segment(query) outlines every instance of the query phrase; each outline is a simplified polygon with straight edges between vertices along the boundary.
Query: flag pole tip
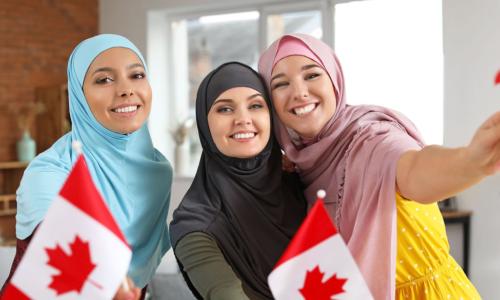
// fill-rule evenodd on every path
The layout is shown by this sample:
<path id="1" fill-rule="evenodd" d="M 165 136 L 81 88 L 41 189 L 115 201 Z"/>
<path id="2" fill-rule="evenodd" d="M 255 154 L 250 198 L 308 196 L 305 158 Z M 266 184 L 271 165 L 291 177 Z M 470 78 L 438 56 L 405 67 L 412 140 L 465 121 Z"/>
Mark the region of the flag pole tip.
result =
<path id="1" fill-rule="evenodd" d="M 82 152 L 82 143 L 80 141 L 76 140 L 72 142 L 72 147 L 75 152 L 77 152 L 77 154 L 81 154 Z"/>
<path id="2" fill-rule="evenodd" d="M 317 197 L 323 199 L 325 198 L 326 194 L 325 190 L 321 189 L 317 191 Z"/>

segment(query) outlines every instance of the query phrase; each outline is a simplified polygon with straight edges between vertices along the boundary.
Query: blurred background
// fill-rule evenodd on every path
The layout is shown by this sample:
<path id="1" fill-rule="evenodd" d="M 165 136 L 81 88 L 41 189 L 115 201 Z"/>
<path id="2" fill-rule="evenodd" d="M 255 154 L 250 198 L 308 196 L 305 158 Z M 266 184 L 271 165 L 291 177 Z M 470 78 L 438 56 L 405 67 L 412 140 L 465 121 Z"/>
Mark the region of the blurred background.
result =
<path id="1" fill-rule="evenodd" d="M 0 276 L 0 284 L 4 279 L 3 274 L 10 266 L 9 257 L 14 238 L 15 192 L 24 168 L 32 157 L 46 149 L 71 127 L 67 111 L 66 65 L 70 52 L 81 40 L 99 33 L 116 33 L 126 36 L 140 48 L 147 60 L 154 93 L 154 101 L 149 126 L 155 145 L 172 163 L 176 172 L 174 183 L 171 210 L 175 208 L 194 175 L 201 152 L 194 120 L 194 100 L 199 83 L 208 72 L 222 63 L 231 60 L 244 62 L 256 68 L 260 52 L 282 34 L 297 32 L 310 34 L 323 40 L 334 48 L 342 64 L 345 75 L 347 102 L 351 104 L 377 104 L 399 110 L 409 117 L 421 131 L 427 143 L 455 147 L 467 144 L 477 128 L 487 117 L 500 108 L 500 86 L 494 83 L 500 68 L 500 0 L 471 1 L 465 0 L 311 0 L 305 1 L 283 0 L 71 0 L 1 0 L 0 9 L 0 244 Z M 443 204 L 452 253 L 467 271 L 471 279 L 485 299 L 496 299 L 500 293 L 497 282 L 500 275 L 500 190 L 499 177 L 495 175 Z"/>

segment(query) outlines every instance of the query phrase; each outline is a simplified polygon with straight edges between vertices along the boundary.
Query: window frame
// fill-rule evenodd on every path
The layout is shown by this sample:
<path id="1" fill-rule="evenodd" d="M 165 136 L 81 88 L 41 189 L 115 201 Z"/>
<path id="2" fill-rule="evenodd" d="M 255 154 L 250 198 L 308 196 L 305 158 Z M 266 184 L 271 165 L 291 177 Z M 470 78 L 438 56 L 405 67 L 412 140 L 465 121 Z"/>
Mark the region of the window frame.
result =
<path id="1" fill-rule="evenodd" d="M 229 5 L 220 3 L 216 3 L 209 6 L 197 6 L 189 8 L 172 9 L 161 11 L 148 11 L 148 27 L 147 37 L 148 61 L 155 61 L 155 65 L 150 67 L 151 78 L 163 78 L 163 80 L 152 81 L 154 100 L 152 112 L 148 125 L 156 147 L 170 160 L 174 162 L 175 142 L 172 136 L 172 132 L 179 124 L 189 116 L 187 103 L 181 103 L 174 99 L 179 99 L 181 91 L 178 87 L 175 64 L 176 59 L 172 24 L 188 19 L 198 18 L 203 16 L 236 13 L 250 11 L 259 11 L 258 30 L 258 50 L 263 51 L 267 46 L 267 16 L 274 14 L 283 14 L 311 10 L 319 10 L 321 14 L 321 22 L 323 33 L 323 40 L 333 48 L 334 34 L 334 9 L 336 2 L 332 0 L 312 0 L 306 2 L 294 1 L 280 3 L 265 1 L 255 3 L 251 5 L 238 3 Z M 160 99 L 166 99 L 163 103 Z"/>

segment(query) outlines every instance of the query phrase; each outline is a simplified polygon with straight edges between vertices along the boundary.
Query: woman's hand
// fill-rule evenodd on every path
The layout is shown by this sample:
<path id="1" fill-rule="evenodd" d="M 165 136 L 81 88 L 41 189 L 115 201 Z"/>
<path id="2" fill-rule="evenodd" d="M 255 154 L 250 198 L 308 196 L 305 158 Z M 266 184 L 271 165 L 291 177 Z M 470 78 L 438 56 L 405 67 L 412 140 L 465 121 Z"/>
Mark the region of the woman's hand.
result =
<path id="1" fill-rule="evenodd" d="M 137 300 L 140 298 L 141 294 L 141 290 L 134 285 L 133 281 L 129 278 L 127 276 L 126 280 L 128 285 L 128 289 L 127 291 L 123 283 L 120 286 L 120 287 L 114 297 L 113 300 Z"/>
<path id="2" fill-rule="evenodd" d="M 492 175 L 493 174 L 500 170 L 500 112 L 496 112 L 482 124 L 475 134 L 470 144 L 464 148 L 465 158 L 471 162 L 474 166 L 478 167 L 478 171 L 484 176 Z"/>

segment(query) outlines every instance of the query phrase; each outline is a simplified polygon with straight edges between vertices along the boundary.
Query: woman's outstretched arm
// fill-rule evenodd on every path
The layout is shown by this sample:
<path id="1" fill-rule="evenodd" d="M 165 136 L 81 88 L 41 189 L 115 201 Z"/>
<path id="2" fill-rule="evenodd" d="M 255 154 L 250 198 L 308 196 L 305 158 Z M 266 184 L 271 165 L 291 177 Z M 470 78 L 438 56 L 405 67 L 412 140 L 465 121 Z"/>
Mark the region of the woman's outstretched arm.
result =
<path id="1" fill-rule="evenodd" d="M 422 203 L 430 203 L 442 200 L 452 196 L 479 182 L 485 177 L 496 173 L 500 168 L 500 112 L 496 112 L 482 124 L 475 134 L 468 146 L 457 148 L 450 148 L 434 145 L 428 146 L 418 151 L 413 150 L 403 153 L 398 162 L 396 180 L 398 191 L 404 197 Z"/>

